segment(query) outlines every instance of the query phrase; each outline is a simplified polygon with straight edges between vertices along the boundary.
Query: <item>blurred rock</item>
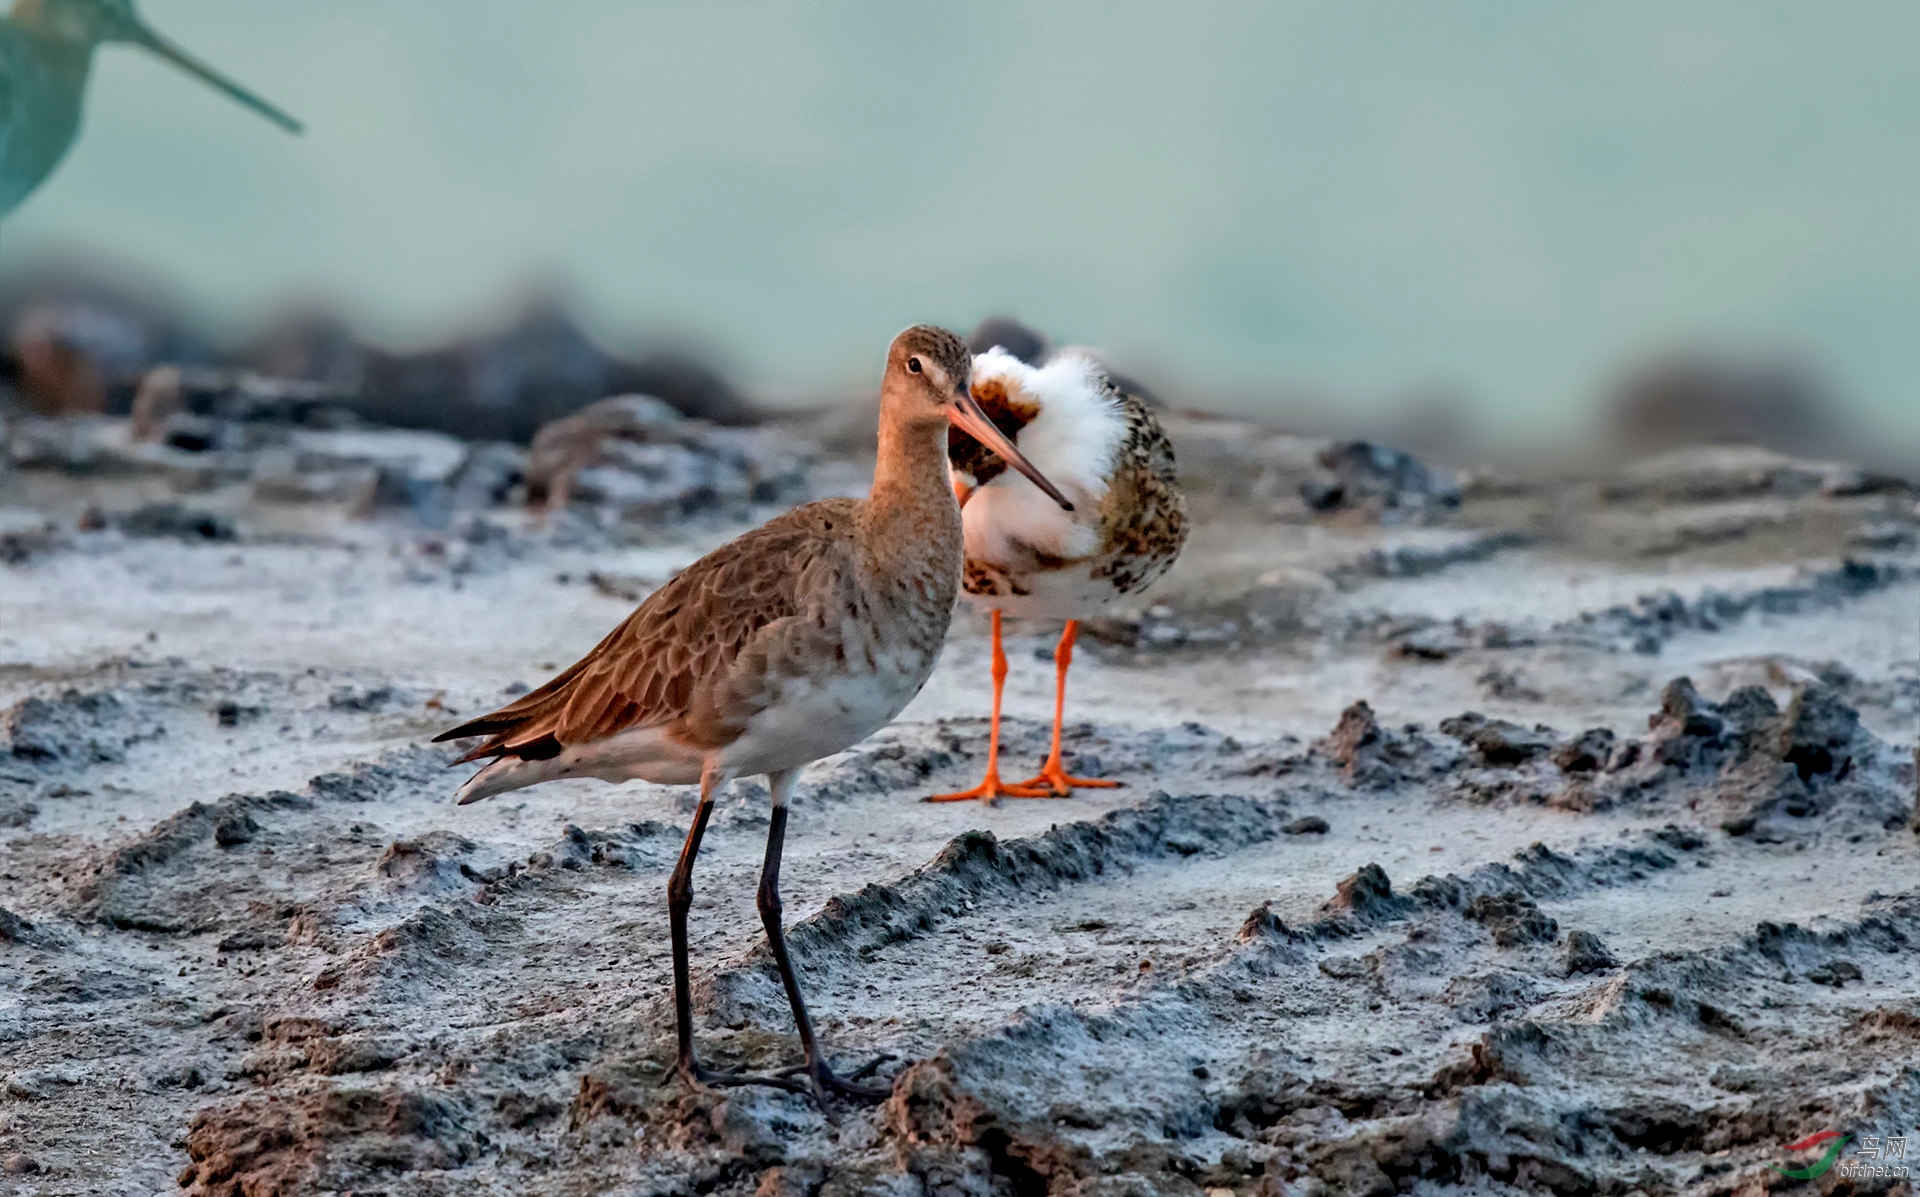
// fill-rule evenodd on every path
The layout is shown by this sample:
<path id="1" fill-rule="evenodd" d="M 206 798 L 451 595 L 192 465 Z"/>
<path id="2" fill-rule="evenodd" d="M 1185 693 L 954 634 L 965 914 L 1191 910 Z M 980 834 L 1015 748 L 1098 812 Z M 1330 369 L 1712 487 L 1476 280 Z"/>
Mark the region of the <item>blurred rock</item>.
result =
<path id="1" fill-rule="evenodd" d="M 1363 510 L 1387 520 L 1417 517 L 1458 507 L 1462 497 L 1459 483 L 1450 472 L 1435 468 L 1407 453 L 1367 441 L 1337 441 L 1320 452 L 1317 459 L 1323 473 L 1300 484 L 1301 499 L 1314 511 Z"/>
<path id="2" fill-rule="evenodd" d="M 232 541 L 238 538 L 232 521 L 215 513 L 194 510 L 175 503 L 156 503 L 143 506 L 119 516 L 112 521 L 125 535 L 137 538 L 169 538 L 190 542 L 213 541 Z"/>
<path id="3" fill-rule="evenodd" d="M 557 296 L 533 296 L 504 326 L 420 351 L 387 351 L 360 342 L 345 319 L 320 303 L 285 310 L 230 355 L 218 352 L 176 317 L 180 303 L 142 293 L 123 279 L 58 265 L 14 278 L 0 295 L 0 378 L 30 412 L 53 416 L 128 412 L 141 379 L 158 363 L 225 368 L 227 375 L 157 379 L 146 405 L 163 418 L 181 411 L 204 417 L 219 414 L 195 410 L 195 391 L 235 389 L 237 379 L 274 379 L 283 395 L 334 402 L 376 423 L 525 444 L 540 426 L 611 394 L 642 392 L 657 396 L 683 414 L 725 425 L 751 425 L 759 415 L 714 369 L 691 352 L 662 345 L 635 359 L 611 353 L 586 334 Z M 184 402 L 166 393 L 175 384 L 184 384 Z M 156 420 L 143 420 L 143 435 L 155 436 Z"/>
<path id="4" fill-rule="evenodd" d="M 990 316 L 981 321 L 967 337 L 969 351 L 977 355 L 999 346 L 1029 366 L 1037 366 L 1045 360 L 1051 351 L 1051 343 L 1046 335 L 1009 316 Z"/>
<path id="5" fill-rule="evenodd" d="M 998 346 L 1030 366 L 1039 366 L 1055 353 L 1055 348 L 1047 335 L 1010 316 L 988 316 L 967 337 L 968 348 L 976 355 Z M 1110 378 L 1121 390 L 1134 395 L 1156 409 L 1164 406 L 1159 397 L 1136 378 L 1113 369 L 1099 351 L 1083 346 L 1062 347 L 1090 355 L 1102 363 Z"/>
<path id="6" fill-rule="evenodd" d="M 138 443 L 159 443 L 193 453 L 215 449 L 242 450 L 280 441 L 280 430 L 288 427 L 343 428 L 360 423 L 344 405 L 348 395 L 316 382 L 165 362 L 144 373 L 132 401 L 130 439 Z"/>
<path id="7" fill-rule="evenodd" d="M 1838 462 L 1811 460 L 1752 445 L 1697 445 L 1651 453 L 1628 464 L 1601 484 L 1600 493 L 1608 501 L 1651 500 L 1664 503 L 1717 503 L 1760 496 L 1794 499 L 1817 495 L 1831 498 L 1873 493 L 1901 494 L 1912 490 L 1912 481 L 1899 475 Z"/>
<path id="8" fill-rule="evenodd" d="M 126 412 L 136 382 L 147 367 L 162 359 L 204 363 L 214 360 L 212 348 L 175 316 L 179 304 L 128 275 L 75 260 L 49 260 L 11 272 L 0 294 L 0 356 L 6 357 L 11 384 L 27 410 L 50 416 L 96 413 L 120 414 Z"/>
<path id="9" fill-rule="evenodd" d="M 609 398 L 542 428 L 535 436 L 525 466 L 529 500 L 556 511 L 576 501 L 599 509 L 614 518 L 646 518 L 710 507 L 790 500 L 803 495 L 809 459 L 790 437 L 765 430 L 719 428 L 705 421 L 689 419 L 658 398 L 636 394 Z"/>
<path id="10" fill-rule="evenodd" d="M 1636 453 L 1709 443 L 1749 443 L 1800 454 L 1833 446 L 1838 436 L 1831 394 L 1806 364 L 1786 357 L 1745 357 L 1692 350 L 1659 359 L 1629 372 L 1614 389 L 1608 403 L 1613 436 L 1621 447 Z"/>
<path id="11" fill-rule="evenodd" d="M 752 423 L 758 415 L 714 370 L 684 352 L 660 351 L 632 360 L 615 356 L 597 345 L 555 299 L 543 298 L 529 303 L 514 321 L 496 332 L 464 338 L 444 347 L 411 354 L 367 351 L 361 391 L 353 407 L 369 419 L 402 427 L 437 430 L 465 437 L 527 443 L 543 425 L 610 395 L 640 391 L 655 396 L 683 414 L 730 426 Z"/>
<path id="12" fill-rule="evenodd" d="M 310 304 L 287 309 L 276 316 L 235 354 L 242 365 L 265 376 L 319 384 L 335 394 L 354 395 L 363 390 L 368 353 L 343 317 L 322 305 Z"/>

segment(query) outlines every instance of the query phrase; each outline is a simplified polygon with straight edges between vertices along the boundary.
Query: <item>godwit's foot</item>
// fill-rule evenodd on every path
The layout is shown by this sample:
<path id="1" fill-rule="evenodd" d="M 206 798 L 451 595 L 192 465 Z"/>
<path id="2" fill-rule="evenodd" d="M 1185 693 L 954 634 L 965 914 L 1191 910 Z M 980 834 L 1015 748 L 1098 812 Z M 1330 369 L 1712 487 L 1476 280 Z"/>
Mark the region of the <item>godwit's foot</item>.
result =
<path id="1" fill-rule="evenodd" d="M 1117 788 L 1125 785 L 1121 781 L 1110 779 L 1095 779 L 1075 777 L 1067 774 L 1058 760 L 1050 760 L 1036 776 L 1019 783 L 1011 789 L 1029 791 L 1025 793 L 1010 794 L 1017 797 L 1044 797 L 1061 798 L 1070 797 L 1074 790 L 1084 788 Z"/>
<path id="2" fill-rule="evenodd" d="M 698 1088 L 727 1088 L 757 1085 L 776 1088 L 806 1096 L 814 1096 L 813 1091 L 804 1083 L 784 1074 L 765 1075 L 719 1072 L 708 1069 L 694 1061 L 680 1061 L 672 1071 L 692 1086 Z"/>
<path id="3" fill-rule="evenodd" d="M 892 1086 L 863 1085 L 857 1082 L 870 1075 L 883 1063 L 896 1057 L 883 1052 L 844 1078 L 836 1074 L 824 1060 L 808 1065 L 798 1065 L 779 1074 L 783 1076 L 806 1075 L 811 1082 L 815 1099 L 823 1104 L 825 1095 L 832 1092 L 857 1101 L 883 1101 L 891 1096 Z"/>
<path id="4" fill-rule="evenodd" d="M 990 804 L 1002 797 L 1027 798 L 1039 798 L 1055 796 L 1047 790 L 1026 785 L 1012 785 L 1002 782 L 996 770 L 989 770 L 981 783 L 968 790 L 929 796 L 924 801 L 937 803 L 962 801 L 978 799 Z"/>

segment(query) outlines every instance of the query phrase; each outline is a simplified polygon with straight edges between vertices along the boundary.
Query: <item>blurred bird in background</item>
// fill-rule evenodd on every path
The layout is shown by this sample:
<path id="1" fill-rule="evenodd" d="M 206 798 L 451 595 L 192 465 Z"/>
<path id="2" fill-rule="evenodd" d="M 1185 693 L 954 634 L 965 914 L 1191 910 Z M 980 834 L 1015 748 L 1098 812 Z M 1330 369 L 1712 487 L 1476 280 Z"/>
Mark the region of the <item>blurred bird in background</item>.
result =
<path id="1" fill-rule="evenodd" d="M 103 43 L 120 42 L 141 46 L 251 109 L 292 134 L 303 131 L 300 122 L 173 44 L 144 23 L 130 0 L 16 0 L 10 15 L 0 19 L 0 217 L 10 212 L 47 178 L 65 155 L 78 133 L 86 86 L 94 50 Z"/>

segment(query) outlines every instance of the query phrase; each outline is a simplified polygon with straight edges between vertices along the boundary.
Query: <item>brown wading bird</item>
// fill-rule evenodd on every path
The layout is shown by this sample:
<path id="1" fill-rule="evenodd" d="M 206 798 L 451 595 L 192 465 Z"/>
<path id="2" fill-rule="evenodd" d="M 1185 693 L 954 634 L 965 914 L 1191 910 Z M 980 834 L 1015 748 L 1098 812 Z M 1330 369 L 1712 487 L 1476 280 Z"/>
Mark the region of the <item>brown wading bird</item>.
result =
<path id="1" fill-rule="evenodd" d="M 973 360 L 972 395 L 997 429 L 1063 490 L 1074 506 L 1057 505 L 1007 468 L 999 448 L 960 431 L 950 439 L 952 482 L 963 511 L 966 554 L 964 588 L 968 598 L 992 609 L 992 711 L 985 778 L 970 790 L 932 796 L 929 801 L 1065 797 L 1078 787 L 1112 787 L 1116 781 L 1072 777 L 1063 768 L 1061 743 L 1065 684 L 1080 620 L 1118 597 L 1143 590 L 1169 570 L 1184 545 L 1189 528 L 1171 447 L 1153 412 L 1139 397 L 1116 385 L 1106 369 L 1088 353 L 1066 349 L 1035 366 L 996 345 Z M 1038 775 L 1021 783 L 1003 783 L 998 772 L 1001 703 L 1007 664 L 1002 644 L 1002 613 L 1067 620 L 1056 650 L 1055 706 L 1050 754 Z"/>
<path id="2" fill-rule="evenodd" d="M 518 701 L 436 738 L 488 737 L 461 759 L 493 758 L 455 796 L 463 804 L 563 776 L 700 785 L 700 802 L 668 889 L 678 1040 L 677 1070 L 692 1083 L 752 1083 L 877 1099 L 886 1091 L 855 1083 L 875 1065 L 842 1079 L 819 1050 L 783 937 L 778 879 L 789 799 L 801 766 L 849 747 L 891 721 L 926 682 L 946 635 L 958 593 L 963 559 L 961 514 L 945 473 L 949 422 L 991 447 L 1063 507 L 1070 504 L 989 421 L 968 393 L 970 357 L 959 337 L 941 328 L 915 325 L 893 340 L 882 385 L 878 461 L 868 499 L 828 499 L 799 507 L 705 556 L 657 592 L 580 661 Z M 805 1052 L 806 1088 L 782 1075 L 755 1077 L 713 1074 L 699 1066 L 694 1052 L 687 930 L 692 871 L 717 793 L 734 776 L 767 773 L 773 801 L 757 904 Z"/>
<path id="3" fill-rule="evenodd" d="M 122 42 L 141 46 L 294 134 L 302 130 L 299 122 L 203 63 L 145 25 L 130 0 L 16 0 L 9 16 L 0 20 L 0 217 L 11 211 L 53 171 L 77 136 L 87 81 L 95 48 L 107 42 Z"/>

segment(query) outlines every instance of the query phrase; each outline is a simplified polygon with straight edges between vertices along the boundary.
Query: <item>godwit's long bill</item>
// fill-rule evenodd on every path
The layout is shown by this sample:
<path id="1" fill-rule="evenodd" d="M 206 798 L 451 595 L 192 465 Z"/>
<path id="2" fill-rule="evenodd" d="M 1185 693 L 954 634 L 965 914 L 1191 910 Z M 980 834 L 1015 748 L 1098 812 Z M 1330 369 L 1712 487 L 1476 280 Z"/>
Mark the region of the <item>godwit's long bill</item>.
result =
<path id="1" fill-rule="evenodd" d="M 1074 501 L 1071 508 L 1049 502 L 1023 478 L 1006 470 L 1010 460 L 988 440 L 958 432 L 950 442 L 952 484 L 963 505 L 966 559 L 963 585 L 968 598 L 992 610 L 992 711 L 985 776 L 970 790 L 933 796 L 930 800 L 1066 797 L 1076 788 L 1115 786 L 1118 781 L 1072 777 L 1061 764 L 1065 685 L 1080 620 L 1118 597 L 1141 591 L 1169 570 L 1187 540 L 1188 522 L 1170 445 L 1150 406 L 1118 385 L 1095 358 L 1081 351 L 1063 350 L 1036 367 L 995 346 L 974 359 L 971 384 L 975 397 L 993 424 Z M 1002 644 L 1002 613 L 1066 620 L 1055 654 L 1056 680 L 1051 750 L 1039 774 L 1020 783 L 1004 783 L 998 772 L 1001 703 L 1007 664 Z"/>
<path id="2" fill-rule="evenodd" d="M 659 590 L 580 661 L 517 701 L 436 738 L 488 737 L 461 760 L 491 758 L 456 794 L 462 805 L 553 778 L 578 777 L 700 785 L 700 801 L 668 889 L 680 1074 L 697 1083 L 760 1083 L 802 1089 L 784 1076 L 715 1075 L 699 1066 L 694 1052 L 688 943 L 692 871 L 718 790 L 736 776 L 765 773 L 772 793 L 770 828 L 757 903 L 802 1044 L 811 1091 L 878 1099 L 886 1091 L 856 1083 L 874 1064 L 843 1079 L 833 1072 L 817 1044 L 782 932 L 778 879 L 790 797 L 801 766 L 854 745 L 889 722 L 924 685 L 944 640 L 960 584 L 964 545 L 960 511 L 946 474 L 949 423 L 988 444 L 1064 509 L 1069 502 L 990 421 L 969 394 L 970 357 L 959 338 L 942 328 L 915 325 L 893 340 L 882 385 L 879 448 L 873 488 L 865 500 L 831 499 L 800 506 L 708 554 Z"/>

